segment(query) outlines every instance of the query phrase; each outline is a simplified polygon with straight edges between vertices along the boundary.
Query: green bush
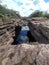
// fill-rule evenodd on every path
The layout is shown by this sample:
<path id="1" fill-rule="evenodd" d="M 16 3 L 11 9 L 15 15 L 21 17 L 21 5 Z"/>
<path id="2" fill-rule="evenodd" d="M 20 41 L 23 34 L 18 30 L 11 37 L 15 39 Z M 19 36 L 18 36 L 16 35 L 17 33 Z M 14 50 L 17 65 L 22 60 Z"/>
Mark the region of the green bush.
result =
<path id="1" fill-rule="evenodd" d="M 0 5 L 0 17 L 2 17 L 6 16 L 16 18 L 16 17 L 20 17 L 19 12 L 15 11 L 11 9 L 9 9 L 2 5 Z"/>
<path id="2" fill-rule="evenodd" d="M 0 14 L 0 18 L 3 18 L 5 16 L 2 14 Z"/>
<path id="3" fill-rule="evenodd" d="M 37 11 L 39 10 L 35 11 L 28 17 L 44 17 L 49 18 L 49 13 L 45 12 L 45 13 L 41 11 Z"/>
<path id="4" fill-rule="evenodd" d="M 35 11 L 29 16 L 32 17 L 42 17 L 43 16 L 43 12 L 41 11 L 37 11 L 39 10 Z"/>
<path id="5" fill-rule="evenodd" d="M 49 18 L 49 14 L 45 13 L 44 17 L 45 17 Z"/>

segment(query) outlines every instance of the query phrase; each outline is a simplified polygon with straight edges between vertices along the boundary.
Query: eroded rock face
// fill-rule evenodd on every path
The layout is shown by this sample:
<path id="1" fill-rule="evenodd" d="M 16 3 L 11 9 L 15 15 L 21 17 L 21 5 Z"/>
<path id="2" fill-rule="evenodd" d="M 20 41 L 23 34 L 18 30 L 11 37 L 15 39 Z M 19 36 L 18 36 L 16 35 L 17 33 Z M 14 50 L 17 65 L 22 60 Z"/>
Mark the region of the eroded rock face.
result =
<path id="1" fill-rule="evenodd" d="M 2 19 L 1 17 L 0 22 L 0 47 L 1 45 L 12 44 L 14 40 L 13 37 L 17 37 L 19 33 L 19 32 L 21 29 L 21 27 L 17 25 L 16 27 L 17 20 L 14 20 L 14 21 L 9 18 Z"/>
<path id="2" fill-rule="evenodd" d="M 49 45 L 44 45 L 46 46 L 43 46 L 38 55 L 36 58 L 37 65 L 49 65 Z"/>
<path id="3" fill-rule="evenodd" d="M 14 26 L 14 22 L 13 22 L 9 19 L 0 19 L 0 22 L 2 22 L 1 26 L 0 24 L 0 46 L 2 45 L 11 44 L 13 41 L 12 35 L 13 37 L 15 33 L 14 29 L 15 30 Z M 2 20 L 3 21 L 1 21 L 1 20 Z"/>
<path id="4" fill-rule="evenodd" d="M 13 23 L 10 24 L 9 22 L 8 24 L 6 23 L 5 27 L 3 24 L 0 26 L 0 31 L 1 33 L 0 33 L 0 65 L 49 65 L 49 44 L 46 45 L 46 44 L 42 44 L 37 42 L 33 42 L 34 43 L 26 44 L 24 43 L 24 44 L 19 44 L 19 45 L 11 45 L 12 42 L 13 42 L 13 38 L 12 37 L 14 35 L 14 26 L 13 26 Z M 40 37 L 41 33 L 44 35 L 46 35 L 46 38 L 49 39 L 49 37 L 48 37 L 49 34 L 47 33 L 46 32 L 49 32 L 47 28 L 44 28 L 42 26 L 37 26 L 35 25 L 35 26 L 33 25 L 33 28 L 32 29 L 33 29 L 35 34 L 37 34 L 37 37 L 39 36 Z M 7 26 L 7 28 L 5 28 Z M 39 35 L 38 33 L 40 33 Z M 8 27 L 8 26 L 10 26 Z M 41 31 L 43 31 L 41 32 Z M 45 31 L 47 31 L 45 32 Z M 45 39 L 44 40 L 45 41 Z M 9 25 L 8 25 L 9 24 Z M 3 26 L 2 25 L 3 25 Z M 12 27 L 11 26 L 12 26 Z M 18 29 L 18 28 L 17 29 Z M 19 29 L 20 30 L 20 29 Z M 3 33 L 2 33 L 3 32 Z M 16 33 L 15 33 L 16 34 Z M 18 33 L 17 33 L 18 34 Z M 36 36 L 35 37 L 36 37 Z M 36 38 L 35 38 L 36 39 Z M 38 38 L 39 39 L 39 38 Z"/>
<path id="5" fill-rule="evenodd" d="M 49 45 L 42 44 L 40 45 L 33 45 L 25 44 L 22 44 L 18 45 L 4 45 L 0 47 L 0 65 L 49 65 Z"/>
<path id="6" fill-rule="evenodd" d="M 36 41 L 40 43 L 43 43 L 46 44 L 44 43 L 48 44 L 49 42 L 49 28 L 48 24 L 49 26 L 48 20 L 46 21 L 41 21 L 43 20 L 39 21 L 30 21 L 28 25 L 31 33 L 33 37 L 34 37 Z M 46 23 L 46 24 L 45 25 L 45 23 Z"/>
<path id="7" fill-rule="evenodd" d="M 11 34 L 7 31 L 5 31 L 5 33 L 1 36 L 0 37 L 0 46 L 8 44 L 10 44 L 14 41 Z"/>

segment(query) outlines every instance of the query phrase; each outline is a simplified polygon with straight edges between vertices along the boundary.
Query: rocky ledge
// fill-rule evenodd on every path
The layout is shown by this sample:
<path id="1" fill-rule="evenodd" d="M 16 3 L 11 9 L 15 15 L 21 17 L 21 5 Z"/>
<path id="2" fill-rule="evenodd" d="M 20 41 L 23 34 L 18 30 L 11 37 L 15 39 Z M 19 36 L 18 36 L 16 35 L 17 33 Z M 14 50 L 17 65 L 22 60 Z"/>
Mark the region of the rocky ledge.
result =
<path id="1" fill-rule="evenodd" d="M 4 19 L 0 18 L 0 46 L 3 45 L 9 44 L 13 43 L 14 39 L 12 38 L 16 36 L 17 37 L 19 33 L 19 32 L 21 29 L 22 28 L 18 26 L 18 23 L 16 26 L 17 20 L 14 19 L 14 20 L 7 18 Z"/>
<path id="2" fill-rule="evenodd" d="M 29 19 L 29 24 L 28 24 L 30 31 L 32 35 L 35 39 L 36 41 L 40 43 L 44 43 L 48 44 L 49 42 L 49 20 L 47 19 L 45 20 L 44 18 L 43 20 L 41 19 L 37 20 L 39 19 L 35 20 L 37 19 L 31 19 L 30 21 Z"/>
<path id="3" fill-rule="evenodd" d="M 39 44 L 37 45 L 22 44 L 18 45 L 10 45 L 6 44 L 8 45 L 4 45 L 0 47 L 0 65 L 49 65 L 49 45 L 41 44 L 40 46 Z"/>

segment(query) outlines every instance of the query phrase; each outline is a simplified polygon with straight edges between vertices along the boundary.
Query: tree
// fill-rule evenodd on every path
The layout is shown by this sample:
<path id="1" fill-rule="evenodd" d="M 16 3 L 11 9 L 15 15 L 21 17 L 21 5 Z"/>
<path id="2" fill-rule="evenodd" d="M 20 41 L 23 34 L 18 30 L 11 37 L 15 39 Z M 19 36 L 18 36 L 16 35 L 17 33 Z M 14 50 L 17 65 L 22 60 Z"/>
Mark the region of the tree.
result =
<path id="1" fill-rule="evenodd" d="M 49 13 L 45 12 L 44 17 L 45 17 L 49 18 Z"/>
<path id="2" fill-rule="evenodd" d="M 4 15 L 5 16 L 6 15 L 7 17 L 7 15 L 11 17 L 20 17 L 19 12 L 15 11 L 11 9 L 9 9 L 2 5 L 0 5 L 0 14 Z"/>
<path id="3" fill-rule="evenodd" d="M 36 10 L 36 11 L 32 13 L 29 17 L 39 17 L 43 16 L 43 12 L 38 10 Z"/>

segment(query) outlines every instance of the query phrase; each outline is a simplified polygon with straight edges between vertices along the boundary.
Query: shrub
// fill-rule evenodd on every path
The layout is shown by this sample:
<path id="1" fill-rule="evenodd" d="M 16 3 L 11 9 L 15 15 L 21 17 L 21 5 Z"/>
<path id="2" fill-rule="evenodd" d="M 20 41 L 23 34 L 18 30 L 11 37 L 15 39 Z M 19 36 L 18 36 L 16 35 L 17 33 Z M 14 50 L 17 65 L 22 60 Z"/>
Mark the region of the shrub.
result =
<path id="1" fill-rule="evenodd" d="M 0 14 L 0 18 L 3 18 L 5 16 L 2 14 Z"/>

